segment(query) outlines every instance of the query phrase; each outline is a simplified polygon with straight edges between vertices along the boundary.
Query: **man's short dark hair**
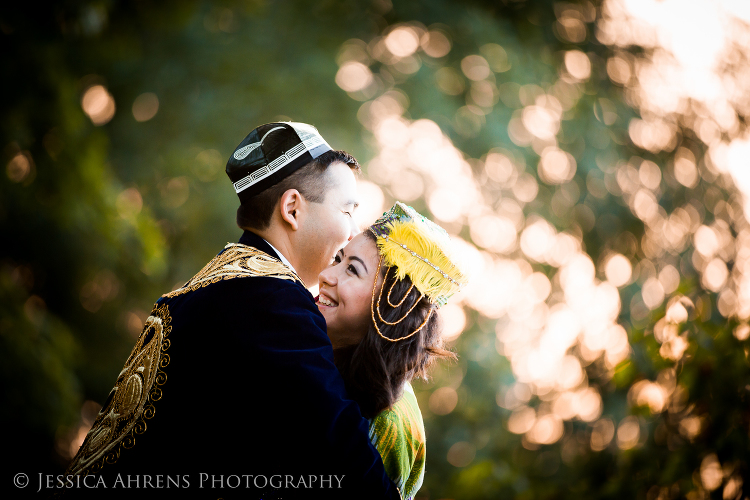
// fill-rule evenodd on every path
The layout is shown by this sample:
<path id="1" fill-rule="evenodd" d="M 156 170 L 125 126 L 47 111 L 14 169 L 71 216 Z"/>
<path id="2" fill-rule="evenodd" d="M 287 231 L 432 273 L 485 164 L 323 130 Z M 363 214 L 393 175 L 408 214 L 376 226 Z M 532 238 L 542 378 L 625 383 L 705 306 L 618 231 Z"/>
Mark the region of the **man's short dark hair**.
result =
<path id="1" fill-rule="evenodd" d="M 288 189 L 297 189 L 308 202 L 321 203 L 325 200 L 326 193 L 332 186 L 330 177 L 327 173 L 328 168 L 332 163 L 341 162 L 347 165 L 356 172 L 361 172 L 360 165 L 354 157 L 345 151 L 332 150 L 325 153 L 274 185 L 241 204 L 237 211 L 236 218 L 237 225 L 243 229 L 264 230 L 270 225 L 272 214 L 277 202 Z"/>

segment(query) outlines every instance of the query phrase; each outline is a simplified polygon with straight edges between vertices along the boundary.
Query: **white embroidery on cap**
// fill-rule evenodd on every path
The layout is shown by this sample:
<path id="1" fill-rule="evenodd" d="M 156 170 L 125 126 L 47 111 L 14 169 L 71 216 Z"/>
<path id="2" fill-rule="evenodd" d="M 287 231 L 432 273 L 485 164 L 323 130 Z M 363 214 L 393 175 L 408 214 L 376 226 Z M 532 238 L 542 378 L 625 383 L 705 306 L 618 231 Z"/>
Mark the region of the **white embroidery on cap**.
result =
<path id="1" fill-rule="evenodd" d="M 237 150 L 233 155 L 234 159 L 241 160 L 247 157 L 251 152 L 259 147 L 262 143 L 265 138 L 272 132 L 278 130 L 284 130 L 284 127 L 275 127 L 270 130 L 263 136 L 259 142 L 249 144 Z"/>

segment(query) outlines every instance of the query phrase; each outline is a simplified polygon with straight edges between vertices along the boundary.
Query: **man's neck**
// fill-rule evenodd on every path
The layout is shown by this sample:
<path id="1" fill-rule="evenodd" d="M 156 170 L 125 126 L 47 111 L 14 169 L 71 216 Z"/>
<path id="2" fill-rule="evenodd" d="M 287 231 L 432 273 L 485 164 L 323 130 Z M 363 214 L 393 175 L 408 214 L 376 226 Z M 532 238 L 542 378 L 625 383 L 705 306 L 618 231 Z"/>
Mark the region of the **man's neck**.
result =
<path id="1" fill-rule="evenodd" d="M 264 230 L 259 230 L 253 229 L 252 232 L 265 240 L 279 256 L 284 263 L 290 267 L 305 281 L 305 277 L 300 273 L 301 269 L 295 255 L 291 250 L 292 247 L 288 237 L 284 234 L 279 234 L 279 231 L 274 231 L 271 227 Z"/>

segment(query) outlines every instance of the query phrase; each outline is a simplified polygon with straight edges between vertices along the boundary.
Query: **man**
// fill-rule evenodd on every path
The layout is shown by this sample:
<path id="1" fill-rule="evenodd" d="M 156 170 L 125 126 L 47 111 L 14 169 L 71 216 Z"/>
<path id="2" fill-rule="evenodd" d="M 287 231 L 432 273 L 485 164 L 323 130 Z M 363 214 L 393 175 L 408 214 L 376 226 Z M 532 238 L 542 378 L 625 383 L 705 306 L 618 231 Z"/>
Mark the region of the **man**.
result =
<path id="1" fill-rule="evenodd" d="M 357 232 L 351 214 L 357 206 L 355 173 L 360 167 L 349 154 L 332 149 L 313 126 L 297 123 L 271 123 L 256 128 L 243 140 L 229 159 L 226 170 L 240 199 L 237 222 L 245 231 L 238 244 L 230 244 L 183 287 L 161 297 L 156 303 L 139 338 L 101 412 L 67 472 L 74 475 L 101 474 L 110 497 L 117 494 L 162 495 L 187 488 L 207 494 L 207 498 L 275 498 L 338 498 L 399 498 L 398 491 L 386 475 L 380 457 L 369 442 L 367 423 L 347 396 L 334 362 L 324 320 L 305 284 L 312 285 L 340 247 Z M 80 488 L 66 491 L 71 497 L 82 492 Z M 161 474 L 161 489 L 155 486 Z"/>

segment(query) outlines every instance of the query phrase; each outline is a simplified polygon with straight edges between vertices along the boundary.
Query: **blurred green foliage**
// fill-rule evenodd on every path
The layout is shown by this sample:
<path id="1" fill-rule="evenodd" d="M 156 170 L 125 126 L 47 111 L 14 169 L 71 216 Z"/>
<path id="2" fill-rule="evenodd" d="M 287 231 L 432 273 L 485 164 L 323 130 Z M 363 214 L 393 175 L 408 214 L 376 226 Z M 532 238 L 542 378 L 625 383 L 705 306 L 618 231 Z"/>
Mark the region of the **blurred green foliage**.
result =
<path id="1" fill-rule="evenodd" d="M 560 230 L 580 235 L 585 251 L 598 266 L 608 251 L 618 251 L 636 262 L 643 257 L 644 223 L 612 192 L 591 192 L 592 182 L 602 184 L 606 173 L 601 166 L 636 155 L 664 166 L 671 155 L 641 151 L 628 138 L 628 122 L 639 113 L 607 76 L 606 61 L 612 51 L 593 37 L 596 15 L 587 21 L 584 38 L 575 42 L 560 36 L 555 23 L 566 4 L 596 14 L 599 7 L 586 2 L 449 0 L 394 2 L 388 0 L 171 2 L 93 1 L 59 2 L 43 10 L 31 4 L 0 7 L 0 24 L 5 83 L 0 102 L 4 174 L 0 180 L 0 218 L 5 236 L 0 257 L 0 366 L 2 385 L 0 414 L 18 470 L 57 472 L 66 467 L 71 442 L 90 417 L 84 401 L 103 402 L 154 299 L 190 277 L 227 242 L 239 238 L 233 219 L 237 201 L 222 168 L 233 147 L 256 125 L 282 118 L 315 124 L 334 147 L 350 151 L 364 162 L 377 154 L 377 143 L 358 120 L 359 102 L 374 97 L 341 90 L 335 83 L 342 46 L 353 39 L 368 43 L 398 23 L 415 23 L 441 30 L 453 42 L 449 55 L 437 58 L 423 56 L 415 73 L 389 72 L 388 64 L 370 60 L 371 70 L 386 82 L 379 92 L 396 89 L 405 99 L 405 119 L 432 119 L 467 157 L 480 159 L 493 147 L 511 151 L 534 176 L 539 154 L 512 141 L 507 126 L 522 103 L 511 103 L 523 85 L 547 89 L 557 81 L 565 51 L 578 48 L 589 56 L 593 72 L 560 125 L 559 146 L 575 157 L 578 167 L 573 181 L 579 209 L 555 210 L 553 198 L 562 188 L 540 183 L 536 198 L 524 206 L 524 215 L 538 214 Z M 562 438 L 552 445 L 534 445 L 506 429 L 510 411 L 497 405 L 498 393 L 515 381 L 508 359 L 496 352 L 496 321 L 467 308 L 467 329 L 455 342 L 458 364 L 437 368 L 432 383 L 416 385 L 428 432 L 427 469 L 422 498 L 707 498 L 741 498 L 742 482 L 750 484 L 749 340 L 733 333 L 738 322 L 719 315 L 716 294 L 703 290 L 687 250 L 666 256 L 681 271 L 679 293 L 689 298 L 686 353 L 674 361 L 663 356 L 653 330 L 666 313 L 666 304 L 633 317 L 630 307 L 643 284 L 635 282 L 619 290 L 622 306 L 619 321 L 626 329 L 633 352 L 610 373 L 597 362 L 586 366 L 589 383 L 601 393 L 604 416 L 617 423 L 632 417 L 642 436 L 635 447 L 621 450 L 615 437 L 598 451 L 591 451 L 593 422 L 566 421 Z M 489 43 L 502 45 L 509 67 L 494 75 L 496 88 L 511 89 L 482 119 L 462 113 L 468 93 L 460 62 Z M 664 180 L 659 204 L 669 212 L 692 201 L 699 209 L 712 196 L 736 207 L 740 197 L 731 183 L 720 177 L 691 189 Z M 627 397 L 635 383 L 671 373 L 680 396 L 658 412 L 635 404 Z M 117 106 L 112 120 L 96 127 L 82 109 L 81 98 L 92 85 L 104 85 Z M 446 415 L 432 414 L 429 401 L 434 388 L 456 387 L 459 404 Z M 159 97 L 155 117 L 139 123 L 131 110 L 137 97 L 149 91 Z M 722 467 L 720 485 L 740 484 L 735 496 L 726 486 L 709 488 L 701 475 L 715 455 Z M 440 90 L 435 74 L 450 67 L 461 88 L 452 95 Z M 706 148 L 689 130 L 680 130 L 679 143 L 699 153 Z M 608 125 L 602 118 L 603 97 L 619 118 Z M 709 205 L 700 212 L 705 225 L 718 217 Z M 685 418 L 696 418 L 697 433 L 685 432 Z M 731 221 L 734 236 L 745 223 L 740 214 Z M 460 467 L 446 459 L 452 450 L 462 456 Z M 505 197 L 483 177 L 490 196 Z M 534 268 L 552 277 L 552 267 L 534 263 Z M 430 211 L 423 198 L 411 202 L 419 210 Z M 467 226 L 460 235 L 471 240 Z"/>

